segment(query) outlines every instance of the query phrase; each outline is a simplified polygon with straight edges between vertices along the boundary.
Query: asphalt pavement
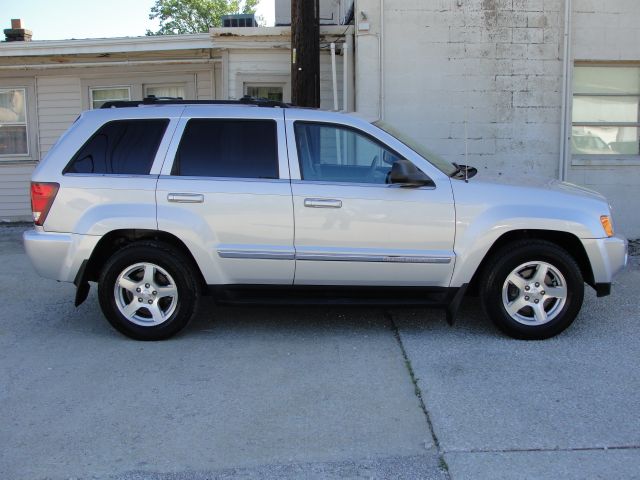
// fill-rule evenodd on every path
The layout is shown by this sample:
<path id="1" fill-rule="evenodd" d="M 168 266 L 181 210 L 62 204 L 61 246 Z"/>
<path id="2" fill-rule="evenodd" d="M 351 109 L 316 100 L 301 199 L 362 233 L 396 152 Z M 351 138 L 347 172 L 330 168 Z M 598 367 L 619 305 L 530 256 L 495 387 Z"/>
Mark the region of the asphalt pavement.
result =
<path id="1" fill-rule="evenodd" d="M 540 342 L 521 342 L 501 336 L 481 314 L 478 299 L 466 299 L 456 327 L 447 327 L 442 311 L 365 308 L 220 308 L 205 300 L 195 321 L 180 335 L 170 341 L 150 343 L 132 341 L 115 332 L 101 316 L 94 287 L 87 301 L 77 309 L 73 306 L 74 286 L 40 278 L 32 268 L 20 244 L 21 227 L 0 227 L 0 479 L 91 479 L 144 480 L 286 478 L 336 479 L 341 478 L 471 479 L 494 478 L 640 478 L 640 348 L 639 317 L 640 269 L 637 260 L 615 281 L 612 296 L 598 300 L 588 288 L 584 309 L 572 328 L 556 338 Z"/>

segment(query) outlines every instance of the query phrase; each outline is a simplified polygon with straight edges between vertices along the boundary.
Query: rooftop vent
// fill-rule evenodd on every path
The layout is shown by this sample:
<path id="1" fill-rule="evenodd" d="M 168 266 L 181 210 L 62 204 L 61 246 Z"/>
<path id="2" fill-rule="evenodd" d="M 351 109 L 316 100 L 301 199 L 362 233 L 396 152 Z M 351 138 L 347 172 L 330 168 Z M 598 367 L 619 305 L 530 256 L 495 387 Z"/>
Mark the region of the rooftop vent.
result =
<path id="1" fill-rule="evenodd" d="M 235 14 L 233 15 L 226 15 L 222 16 L 223 27 L 257 27 L 258 25 L 254 14 Z"/>

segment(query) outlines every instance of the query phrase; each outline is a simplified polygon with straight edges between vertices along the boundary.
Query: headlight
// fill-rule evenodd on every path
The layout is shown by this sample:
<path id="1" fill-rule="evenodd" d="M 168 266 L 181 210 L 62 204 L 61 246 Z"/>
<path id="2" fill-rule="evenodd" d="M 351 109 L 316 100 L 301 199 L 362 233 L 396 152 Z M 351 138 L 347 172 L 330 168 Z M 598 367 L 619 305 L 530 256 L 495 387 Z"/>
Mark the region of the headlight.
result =
<path id="1" fill-rule="evenodd" d="M 614 234 L 613 226 L 612 222 L 611 217 L 607 215 L 600 216 L 600 220 L 604 230 L 608 237 L 612 237 Z"/>

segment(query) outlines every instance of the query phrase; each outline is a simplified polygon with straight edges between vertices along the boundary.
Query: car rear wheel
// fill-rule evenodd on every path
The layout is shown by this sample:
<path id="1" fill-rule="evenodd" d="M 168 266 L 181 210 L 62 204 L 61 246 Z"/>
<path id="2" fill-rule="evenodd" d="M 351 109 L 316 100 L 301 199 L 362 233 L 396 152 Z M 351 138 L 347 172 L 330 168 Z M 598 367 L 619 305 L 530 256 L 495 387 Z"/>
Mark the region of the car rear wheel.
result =
<path id="1" fill-rule="evenodd" d="M 583 301 L 584 283 L 580 269 L 575 260 L 562 248 L 550 242 L 539 240 L 527 240 L 511 244 L 493 256 L 486 268 L 481 287 L 482 291 L 481 297 L 485 311 L 497 327 L 510 336 L 521 339 L 544 339 L 557 335 L 571 325 L 579 312 Z"/>
<path id="2" fill-rule="evenodd" d="M 120 250 L 111 257 L 103 269 L 99 282 L 99 299 L 103 313 L 112 326 L 125 335 L 138 340 L 159 340 L 169 338 L 187 325 L 195 311 L 199 293 L 197 280 L 190 263 L 181 252 L 165 244 L 147 241 L 135 243 Z"/>

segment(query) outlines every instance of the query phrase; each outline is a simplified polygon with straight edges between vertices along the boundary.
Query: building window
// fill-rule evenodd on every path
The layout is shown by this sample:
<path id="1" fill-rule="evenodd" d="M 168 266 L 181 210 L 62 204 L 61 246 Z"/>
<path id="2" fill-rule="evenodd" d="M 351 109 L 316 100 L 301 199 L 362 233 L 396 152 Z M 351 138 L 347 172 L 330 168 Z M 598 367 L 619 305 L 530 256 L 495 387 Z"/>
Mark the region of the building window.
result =
<path id="1" fill-rule="evenodd" d="M 27 125 L 26 102 L 26 89 L 22 88 L 12 88 L 10 89 L 0 89 L 0 156 L 29 155 L 29 150 Z"/>
<path id="2" fill-rule="evenodd" d="M 163 97 L 177 98 L 186 99 L 186 92 L 185 85 L 181 84 L 173 84 L 169 85 L 144 85 L 144 96 L 146 97 L 152 95 L 158 98 Z"/>
<path id="3" fill-rule="evenodd" d="M 273 101 L 277 101 L 282 102 L 284 97 L 283 86 L 274 84 L 245 84 L 244 94 L 252 97 L 259 98 L 265 98 Z"/>
<path id="4" fill-rule="evenodd" d="M 640 155 L 640 67 L 576 66 L 574 72 L 574 84 L 572 130 L 572 154 L 577 155 Z"/>
<path id="5" fill-rule="evenodd" d="M 109 101 L 127 101 L 131 100 L 130 86 L 115 86 L 113 87 L 99 87 L 91 88 L 90 91 L 91 108 L 94 109 L 100 108 L 103 104 Z"/>

